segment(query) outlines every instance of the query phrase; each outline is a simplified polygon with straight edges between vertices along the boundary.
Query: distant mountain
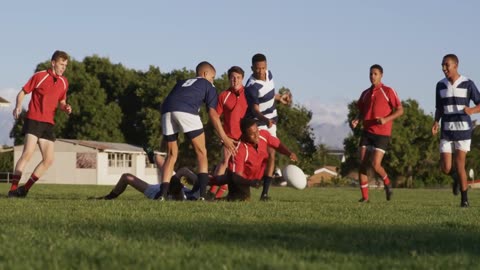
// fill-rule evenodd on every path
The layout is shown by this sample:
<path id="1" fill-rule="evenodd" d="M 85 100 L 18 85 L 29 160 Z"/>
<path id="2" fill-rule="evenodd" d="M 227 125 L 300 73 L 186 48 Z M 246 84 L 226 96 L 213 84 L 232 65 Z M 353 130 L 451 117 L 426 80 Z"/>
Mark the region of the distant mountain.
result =
<path id="1" fill-rule="evenodd" d="M 339 124 L 341 125 L 336 125 L 328 123 L 322 123 L 320 124 L 311 124 L 311 126 L 314 131 L 315 136 L 317 144 L 325 144 L 327 147 L 337 149 L 343 149 L 343 141 L 348 135 L 351 130 L 350 129 L 347 123 Z"/>

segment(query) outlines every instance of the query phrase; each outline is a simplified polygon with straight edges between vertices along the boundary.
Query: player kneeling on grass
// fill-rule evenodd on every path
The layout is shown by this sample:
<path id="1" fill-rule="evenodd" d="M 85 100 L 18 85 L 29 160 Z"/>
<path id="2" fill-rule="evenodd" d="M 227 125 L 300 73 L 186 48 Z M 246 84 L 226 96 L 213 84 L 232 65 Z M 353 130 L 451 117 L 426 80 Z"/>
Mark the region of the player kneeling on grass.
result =
<path id="1" fill-rule="evenodd" d="M 111 200 L 116 198 L 124 192 L 129 185 L 145 195 L 147 198 L 156 200 L 161 197 L 162 192 L 160 184 L 150 184 L 129 173 L 126 173 L 122 175 L 117 183 L 110 193 L 104 196 L 94 198 L 92 199 L 105 200 Z M 188 182 L 194 184 L 197 180 L 197 175 L 187 168 L 183 167 L 178 170 L 171 178 L 169 187 L 167 194 L 168 197 L 174 200 L 182 200 L 186 199 L 193 200 L 197 200 L 199 196 L 199 192 L 192 192 L 181 183 L 181 178 L 186 177 Z M 159 175 L 160 175 L 165 161 L 164 157 L 147 151 L 147 155 L 149 156 L 149 161 L 156 164 Z"/>
<path id="2" fill-rule="evenodd" d="M 296 154 L 290 151 L 286 146 L 282 144 L 278 138 L 273 136 L 266 130 L 259 130 L 255 120 L 248 118 L 243 118 L 240 125 L 242 133 L 241 139 L 237 147 L 237 153 L 233 155 L 229 163 L 229 167 L 227 171 L 226 177 L 219 177 L 212 179 L 210 183 L 216 185 L 221 185 L 227 183 L 229 191 L 227 197 L 228 200 L 249 200 L 251 196 L 250 191 L 250 187 L 259 187 L 267 165 L 268 156 L 268 147 L 271 147 L 280 153 L 287 156 L 293 161 L 298 161 Z M 264 199 L 269 197 L 260 197 Z"/>

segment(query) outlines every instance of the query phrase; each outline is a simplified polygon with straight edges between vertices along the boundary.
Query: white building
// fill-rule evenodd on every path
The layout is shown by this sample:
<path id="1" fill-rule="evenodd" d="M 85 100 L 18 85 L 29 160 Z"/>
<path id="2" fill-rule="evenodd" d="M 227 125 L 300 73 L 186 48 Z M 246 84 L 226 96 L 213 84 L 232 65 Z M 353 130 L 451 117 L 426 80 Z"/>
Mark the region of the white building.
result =
<path id="1" fill-rule="evenodd" d="M 132 145 L 121 143 L 100 142 L 64 139 L 57 139 L 55 142 L 55 158 L 53 164 L 47 171 L 38 181 L 38 183 L 71 184 L 110 185 L 116 184 L 118 180 L 123 173 L 130 173 L 135 175 L 145 181 L 153 184 L 158 183 L 157 170 L 154 165 L 149 163 L 145 153 L 142 148 Z M 38 146 L 31 159 L 24 170 L 21 182 L 25 182 L 31 174 L 41 159 L 41 155 Z M 17 162 L 21 155 L 24 145 L 14 146 L 14 165 Z"/>

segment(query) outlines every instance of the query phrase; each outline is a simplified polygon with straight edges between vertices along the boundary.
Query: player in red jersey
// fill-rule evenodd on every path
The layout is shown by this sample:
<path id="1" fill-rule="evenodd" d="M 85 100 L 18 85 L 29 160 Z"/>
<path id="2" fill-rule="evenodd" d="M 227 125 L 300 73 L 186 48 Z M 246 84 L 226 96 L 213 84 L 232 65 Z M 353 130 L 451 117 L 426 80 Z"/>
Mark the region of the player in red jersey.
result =
<path id="1" fill-rule="evenodd" d="M 369 166 L 372 166 L 376 174 L 382 178 L 384 183 L 387 201 L 391 199 L 392 193 L 390 180 L 385 170 L 381 164 L 382 160 L 390 142 L 393 120 L 397 118 L 403 114 L 403 108 L 400 100 L 396 92 L 391 88 L 383 84 L 381 80 L 383 76 L 383 68 L 379 65 L 372 65 L 370 68 L 370 77 L 371 87 L 363 91 L 357 103 L 359 114 L 356 119 L 352 120 L 351 127 L 355 128 L 361 119 L 363 123 L 363 132 L 360 144 L 360 157 L 361 163 L 359 171 L 359 178 L 362 196 L 359 202 L 368 202 L 368 179 L 367 170 Z"/>
<path id="2" fill-rule="evenodd" d="M 22 111 L 22 104 L 24 97 L 28 94 L 32 94 L 23 128 L 23 132 L 25 135 L 25 142 L 22 154 L 16 164 L 12 178 L 12 184 L 8 194 L 9 197 L 25 197 L 32 186 L 45 172 L 52 165 L 54 158 L 54 143 L 55 139 L 54 128 L 54 117 L 57 107 L 69 114 L 73 111 L 71 107 L 66 101 L 66 95 L 68 88 L 68 80 L 63 75 L 66 69 L 69 58 L 68 54 L 62 51 L 56 50 L 52 56 L 50 69 L 38 72 L 33 75 L 18 94 L 16 100 L 16 105 L 13 114 L 14 118 L 18 119 Z M 24 186 L 17 187 L 24 169 L 33 154 L 37 143 L 43 158 L 34 170 L 29 179 Z"/>
<path id="3" fill-rule="evenodd" d="M 260 130 L 256 124 L 256 120 L 249 118 L 244 118 L 241 122 L 241 129 L 242 133 L 241 140 L 237 146 L 237 153 L 230 159 L 226 177 L 224 182 L 220 176 L 210 182 L 217 185 L 228 183 L 229 187 L 229 192 L 227 196 L 227 200 L 250 200 L 250 187 L 259 187 L 262 181 L 261 180 L 267 167 L 267 163 L 269 156 L 268 147 L 271 147 L 280 153 L 287 156 L 293 161 L 298 161 L 296 154 L 292 152 L 275 137 L 266 130 Z"/>
<path id="4" fill-rule="evenodd" d="M 241 136 L 240 121 L 245 115 L 248 106 L 244 91 L 244 87 L 243 83 L 244 73 L 243 69 L 237 66 L 232 66 L 227 72 L 230 84 L 230 87 L 219 94 L 217 108 L 216 108 L 218 115 L 223 116 L 223 127 L 227 136 L 233 140 L 237 144 Z M 231 154 L 225 147 L 222 147 L 223 151 L 222 162 L 218 164 L 214 173 L 216 176 L 225 174 Z M 220 187 L 216 186 L 211 186 L 209 196 L 220 198 L 227 189 L 227 184 Z"/>

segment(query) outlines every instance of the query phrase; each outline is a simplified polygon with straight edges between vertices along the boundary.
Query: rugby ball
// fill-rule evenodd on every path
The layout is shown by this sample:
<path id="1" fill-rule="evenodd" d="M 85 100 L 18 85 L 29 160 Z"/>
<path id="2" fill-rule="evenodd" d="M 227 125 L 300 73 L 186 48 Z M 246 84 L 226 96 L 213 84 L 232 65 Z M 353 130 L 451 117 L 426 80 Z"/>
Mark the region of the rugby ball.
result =
<path id="1" fill-rule="evenodd" d="M 292 186 L 297 189 L 302 190 L 307 186 L 307 179 L 305 174 L 304 173 L 298 166 L 290 164 L 285 167 L 282 171 L 283 178 Z"/>

